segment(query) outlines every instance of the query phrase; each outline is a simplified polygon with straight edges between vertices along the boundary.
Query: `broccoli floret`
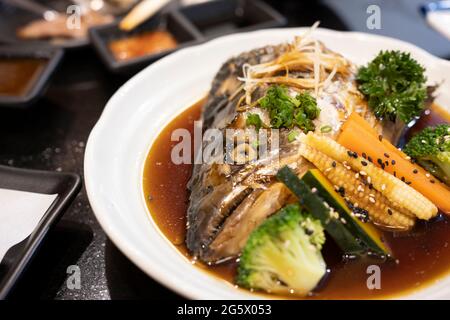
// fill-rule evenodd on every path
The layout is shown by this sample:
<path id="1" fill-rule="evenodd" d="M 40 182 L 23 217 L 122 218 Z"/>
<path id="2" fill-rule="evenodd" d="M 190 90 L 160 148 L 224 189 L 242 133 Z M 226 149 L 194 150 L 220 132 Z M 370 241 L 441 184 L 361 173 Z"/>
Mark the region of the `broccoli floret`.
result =
<path id="1" fill-rule="evenodd" d="M 412 138 L 404 148 L 404 152 L 409 156 L 415 160 L 432 174 L 443 182 L 450 186 L 450 125 L 445 124 L 434 127 L 428 127 L 414 136 Z"/>
<path id="2" fill-rule="evenodd" d="M 264 290 L 271 293 L 306 295 L 314 288 L 326 272 L 326 265 L 320 251 L 325 241 L 324 229 L 319 221 L 314 219 L 308 214 L 301 211 L 299 205 L 289 205 L 262 223 L 250 236 L 243 250 L 240 260 L 237 279 L 238 285 L 249 289 Z"/>

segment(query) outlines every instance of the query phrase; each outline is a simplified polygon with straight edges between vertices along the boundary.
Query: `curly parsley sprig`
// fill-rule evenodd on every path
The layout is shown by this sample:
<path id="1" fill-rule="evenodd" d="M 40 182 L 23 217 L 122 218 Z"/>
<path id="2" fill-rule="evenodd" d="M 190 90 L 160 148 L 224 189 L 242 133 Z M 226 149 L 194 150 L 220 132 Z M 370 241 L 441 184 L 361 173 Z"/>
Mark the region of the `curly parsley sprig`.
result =
<path id="1" fill-rule="evenodd" d="M 382 51 L 368 65 L 360 68 L 356 78 L 359 84 L 358 89 L 365 95 L 368 100 L 368 104 L 378 118 L 395 121 L 397 117 L 405 123 L 420 115 L 424 108 L 424 103 L 427 96 L 427 92 L 425 84 L 426 78 L 424 74 L 425 70 L 422 66 L 407 53 L 398 51 Z"/>

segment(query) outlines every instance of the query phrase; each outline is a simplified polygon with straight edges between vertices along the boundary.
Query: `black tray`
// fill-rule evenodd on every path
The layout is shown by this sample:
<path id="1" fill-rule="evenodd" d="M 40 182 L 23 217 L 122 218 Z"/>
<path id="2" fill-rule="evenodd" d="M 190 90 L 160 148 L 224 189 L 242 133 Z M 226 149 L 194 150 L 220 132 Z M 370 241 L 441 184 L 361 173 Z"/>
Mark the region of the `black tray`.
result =
<path id="1" fill-rule="evenodd" d="M 199 43 L 200 41 L 204 40 L 200 33 L 176 11 L 171 11 L 157 15 L 148 20 L 131 32 L 126 32 L 119 29 L 119 21 L 107 25 L 91 28 L 89 31 L 91 42 L 102 60 L 111 72 L 125 74 L 129 74 L 140 70 L 156 60 L 161 58 L 166 55 L 187 46 Z M 175 49 L 122 61 L 116 60 L 109 48 L 109 43 L 113 40 L 123 38 L 129 35 L 140 33 L 144 31 L 149 31 L 157 29 L 161 24 L 165 25 L 165 29 L 171 33 L 175 37 L 179 44 Z"/>
<path id="2" fill-rule="evenodd" d="M 51 77 L 61 61 L 63 54 L 63 49 L 35 46 L 16 46 L 4 45 L 0 47 L 0 58 L 42 58 L 48 60 L 44 68 L 40 73 L 38 78 L 32 80 L 33 82 L 30 88 L 26 94 L 18 96 L 10 96 L 0 95 L 0 107 L 26 107 L 30 106 L 41 96 L 42 96 L 50 81 Z"/>
<path id="3" fill-rule="evenodd" d="M 30 262 L 40 246 L 50 227 L 60 218 L 62 214 L 77 194 L 81 186 L 81 180 L 78 175 L 69 173 L 50 172 L 20 169 L 4 166 L 0 166 L 0 188 L 40 193 L 49 194 L 57 194 L 57 197 L 47 211 L 32 234 L 24 240 L 11 248 L 0 262 L 0 300 L 5 299 Z"/>
<path id="4" fill-rule="evenodd" d="M 228 34 L 238 32 L 243 32 L 266 28 L 282 27 L 287 24 L 287 19 L 266 3 L 259 0 L 217 0 L 188 6 L 180 9 L 180 13 L 186 17 L 202 34 L 205 38 L 209 39 Z"/>

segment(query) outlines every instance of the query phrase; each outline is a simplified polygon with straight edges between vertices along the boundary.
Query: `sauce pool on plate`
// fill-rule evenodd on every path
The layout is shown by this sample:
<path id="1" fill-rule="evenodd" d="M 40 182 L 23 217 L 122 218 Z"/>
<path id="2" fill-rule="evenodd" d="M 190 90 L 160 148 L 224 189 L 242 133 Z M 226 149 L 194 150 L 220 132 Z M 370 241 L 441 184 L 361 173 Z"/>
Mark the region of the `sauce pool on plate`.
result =
<path id="1" fill-rule="evenodd" d="M 432 283 L 450 272 L 450 219 L 445 216 L 440 216 L 432 221 L 419 224 L 415 230 L 407 235 L 401 234 L 384 233 L 383 239 L 391 248 L 396 259 L 385 263 L 375 259 L 365 258 L 344 262 L 340 251 L 331 239 L 327 238 L 323 254 L 330 272 L 310 297 L 314 299 L 378 299 L 406 294 Z M 146 160 L 143 178 L 144 194 L 153 219 L 167 239 L 185 256 L 189 259 L 190 257 L 184 242 L 186 231 L 186 215 L 189 198 L 189 192 L 186 187 L 191 175 L 192 165 L 174 165 L 171 160 L 171 149 L 177 142 L 171 142 L 171 135 L 174 129 L 184 128 L 193 133 L 194 120 L 200 119 L 202 100 L 179 115 L 166 126 L 154 142 Z M 197 261 L 195 265 L 233 285 L 238 265 L 234 260 L 215 266 L 207 266 Z M 370 265 L 378 265 L 381 270 L 381 289 L 368 290 L 367 281 L 370 274 L 367 270 Z M 435 106 L 431 110 L 431 114 L 421 120 L 420 125 L 429 125 L 448 120 L 437 111 L 439 107 Z M 296 298 L 294 295 L 284 298 Z"/>

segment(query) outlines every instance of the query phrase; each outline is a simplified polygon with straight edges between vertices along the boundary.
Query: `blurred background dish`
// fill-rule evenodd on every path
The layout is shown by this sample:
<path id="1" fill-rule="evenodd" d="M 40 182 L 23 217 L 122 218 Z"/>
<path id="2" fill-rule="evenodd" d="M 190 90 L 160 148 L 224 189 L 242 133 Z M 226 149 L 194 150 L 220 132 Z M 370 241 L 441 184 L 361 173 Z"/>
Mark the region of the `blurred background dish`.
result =
<path id="1" fill-rule="evenodd" d="M 178 49 L 200 42 L 203 38 L 198 30 L 193 27 L 187 20 L 176 11 L 169 11 L 171 12 L 158 14 L 129 32 L 121 30 L 118 22 L 90 29 L 90 36 L 92 44 L 102 60 L 111 72 L 132 74 L 147 66 L 152 62 Z"/>
<path id="2" fill-rule="evenodd" d="M 11 44 L 22 44 L 45 45 L 57 46 L 65 48 L 73 48 L 82 47 L 88 45 L 87 31 L 92 26 L 104 24 L 112 22 L 116 16 L 124 13 L 137 1 L 133 0 L 42 0 L 38 1 L 28 0 L 0 0 L 0 42 Z"/>
<path id="3" fill-rule="evenodd" d="M 256 0 L 218 0 L 202 2 L 181 8 L 181 12 L 202 34 L 205 38 L 209 39 L 223 35 L 238 32 L 242 32 L 266 28 L 282 27 L 287 24 L 286 18 L 262 1 Z"/>
<path id="4" fill-rule="evenodd" d="M 148 17 L 148 19 L 131 30 L 126 31 L 121 28 L 122 21 L 90 28 L 90 36 L 92 44 L 110 71 L 121 73 L 131 73 L 140 70 L 152 62 L 178 49 L 230 33 L 274 27 L 281 27 L 286 25 L 286 19 L 275 10 L 260 0 L 216 0 L 197 3 L 184 7 L 170 6 L 163 9 L 161 13 Z M 163 1 L 159 3 L 167 3 Z"/>
<path id="5" fill-rule="evenodd" d="M 422 6 L 421 9 L 429 25 L 446 37 L 450 40 L 450 0 L 446 0 L 444 1 L 439 1 L 427 3 Z"/>
<path id="6" fill-rule="evenodd" d="M 62 59 L 63 53 L 62 49 L 53 48 L 15 47 L 5 46 L 0 46 L 0 107 L 4 106 L 9 107 L 24 107 L 29 106 L 39 98 L 44 92 L 48 85 L 52 75 Z"/>

